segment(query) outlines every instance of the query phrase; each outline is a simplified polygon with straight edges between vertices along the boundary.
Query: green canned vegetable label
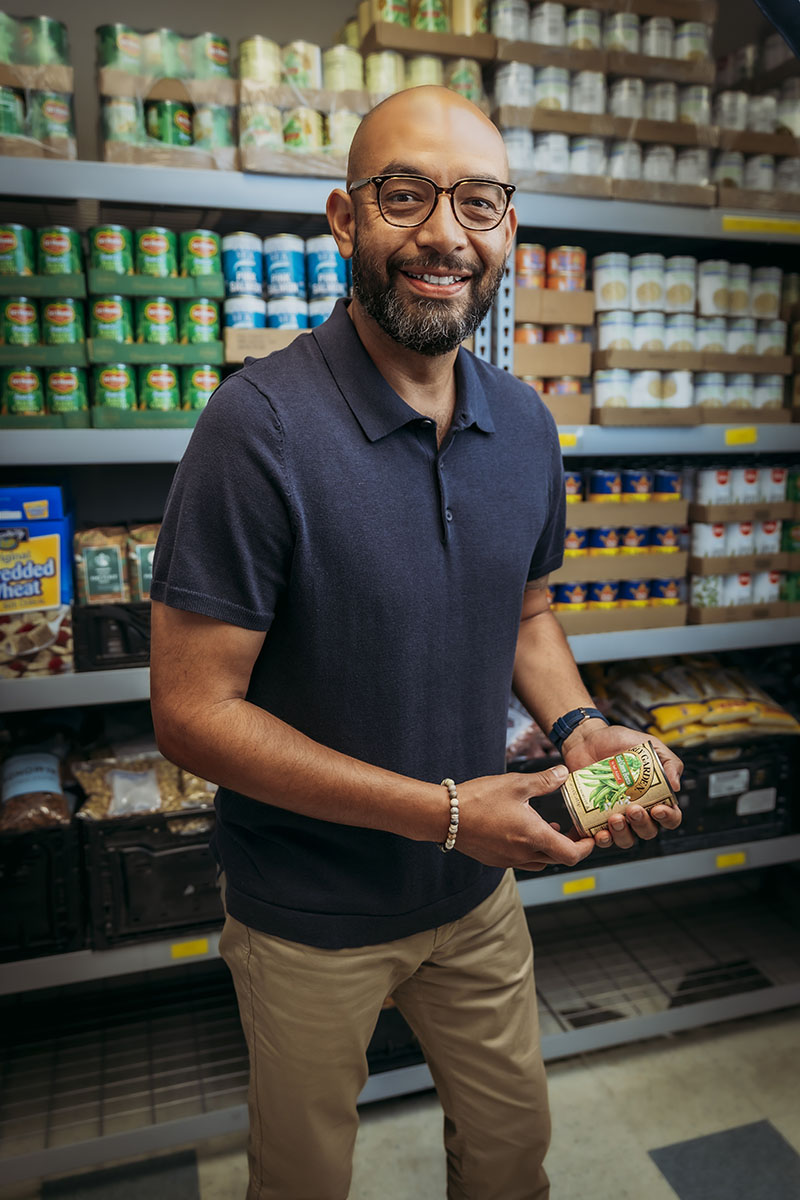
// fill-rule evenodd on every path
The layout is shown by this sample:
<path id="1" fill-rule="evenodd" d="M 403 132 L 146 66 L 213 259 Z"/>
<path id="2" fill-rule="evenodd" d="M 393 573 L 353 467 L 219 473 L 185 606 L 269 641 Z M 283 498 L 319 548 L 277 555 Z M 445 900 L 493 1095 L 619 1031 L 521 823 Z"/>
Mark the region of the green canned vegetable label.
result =
<path id="1" fill-rule="evenodd" d="M 170 230 L 159 227 L 154 227 L 136 231 L 136 273 L 158 277 L 177 277 L 177 242 L 175 234 Z"/>
<path id="2" fill-rule="evenodd" d="M 181 274 L 187 277 L 221 273 L 221 249 L 219 235 L 211 231 L 203 230 L 192 230 L 181 233 L 180 238 L 181 260 Z"/>
<path id="3" fill-rule="evenodd" d="M 123 23 L 101 25 L 96 29 L 98 66 L 111 67 L 133 74 L 139 73 L 142 68 L 142 41 L 138 32 Z"/>
<path id="4" fill-rule="evenodd" d="M 188 146 L 192 144 L 192 119 L 188 108 L 177 101 L 150 101 L 146 107 L 146 126 L 148 135 L 153 139 L 169 145 Z"/>
<path id="5" fill-rule="evenodd" d="M 28 97 L 30 124 L 32 136 L 41 141 L 53 138 L 70 138 L 74 136 L 71 102 L 70 96 L 52 92 L 29 92 Z"/>
<path id="6" fill-rule="evenodd" d="M 109 225 L 94 228 L 89 231 L 90 243 L 90 267 L 118 274 L 133 274 L 132 236 L 130 230 L 118 225 Z"/>
<path id="7" fill-rule="evenodd" d="M 4 344 L 12 346 L 31 346 L 39 343 L 40 335 L 38 313 L 35 301 L 24 297 L 12 297 L 4 301 L 2 311 L 2 323 L 0 327 L 0 339 Z"/>
<path id="8" fill-rule="evenodd" d="M 0 134 L 11 136 L 19 136 L 24 133 L 25 111 L 22 95 L 18 91 L 3 85 L 0 89 Z"/>
<path id="9" fill-rule="evenodd" d="M 178 376 L 175 368 L 167 364 L 157 364 L 150 367 L 142 368 L 141 377 L 140 395 L 142 408 L 146 409 L 167 411 L 179 408 L 180 404 Z"/>
<path id="10" fill-rule="evenodd" d="M 49 227 L 37 230 L 37 259 L 38 273 L 48 275 L 81 273 L 83 265 L 80 238 L 76 231 L 68 227 Z"/>
<path id="11" fill-rule="evenodd" d="M 0 226 L 0 275 L 21 275 L 28 276 L 34 273 L 33 235 L 30 228 L 16 224 L 5 224 Z"/>
<path id="12" fill-rule="evenodd" d="M 219 368 L 211 365 L 199 365 L 195 366 L 184 367 L 182 373 L 182 408 L 187 409 L 197 409 L 204 408 L 212 394 L 221 383 L 221 373 Z"/>
<path id="13" fill-rule="evenodd" d="M 22 366 L 3 369 L 2 375 L 2 410 L 10 415 L 38 415 L 44 413 L 44 398 L 40 373 L 34 368 Z"/>
<path id="14" fill-rule="evenodd" d="M 203 298 L 184 301 L 181 304 L 180 341 L 184 344 L 199 344 L 219 340 L 220 334 L 220 328 L 219 305 L 213 301 Z"/>
<path id="15" fill-rule="evenodd" d="M 143 112 L 141 101 L 137 98 L 129 97 L 109 97 L 102 100 L 102 115 L 103 135 L 106 141 L 112 141 L 130 144 L 137 144 L 143 140 L 144 133 Z"/>
<path id="16" fill-rule="evenodd" d="M 91 302 L 90 315 L 90 336 L 95 339 L 109 340 L 122 343 L 133 343 L 133 325 L 131 303 L 127 297 L 115 295 L 94 298 Z"/>
<path id="17" fill-rule="evenodd" d="M 133 369 L 126 364 L 117 363 L 101 366 L 95 366 L 93 370 L 94 398 L 95 405 L 131 410 L 137 407 L 136 385 Z"/>
<path id="18" fill-rule="evenodd" d="M 20 61 L 25 64 L 35 66 L 54 65 L 69 65 L 69 53 L 66 27 L 63 23 L 44 16 L 20 18 L 18 24 L 18 48 Z"/>
<path id="19" fill-rule="evenodd" d="M 18 25 L 16 20 L 9 14 L 0 11 L 0 63 L 7 65 L 13 63 L 16 57 L 16 48 L 18 40 Z"/>
<path id="20" fill-rule="evenodd" d="M 85 340 L 84 316 L 82 301 L 70 298 L 60 300 L 46 301 L 42 305 L 42 325 L 43 341 L 45 345 L 73 345 L 81 343 Z"/>
<path id="21" fill-rule="evenodd" d="M 49 371 L 46 377 L 46 405 L 49 412 L 55 414 L 69 412 L 85 411 L 88 407 L 88 401 L 85 369 L 78 367 L 65 367 Z"/>
<path id="22" fill-rule="evenodd" d="M 159 344 L 176 343 L 178 339 L 176 308 L 174 302 L 164 297 L 152 297 L 139 301 L 137 325 L 137 341 L 146 344 Z"/>
<path id="23" fill-rule="evenodd" d="M 226 77 L 230 75 L 230 44 L 227 39 L 212 33 L 205 33 L 197 36 L 191 40 L 191 54 L 192 73 L 196 78 L 203 79 L 215 77 Z"/>

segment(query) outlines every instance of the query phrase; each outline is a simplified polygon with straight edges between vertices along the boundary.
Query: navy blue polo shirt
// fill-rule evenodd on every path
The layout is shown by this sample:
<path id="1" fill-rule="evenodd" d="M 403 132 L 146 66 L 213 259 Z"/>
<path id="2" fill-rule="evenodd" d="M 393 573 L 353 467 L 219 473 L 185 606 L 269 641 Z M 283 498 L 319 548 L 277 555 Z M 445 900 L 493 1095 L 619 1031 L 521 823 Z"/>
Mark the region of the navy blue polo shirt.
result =
<path id="1" fill-rule="evenodd" d="M 456 360 L 457 399 L 452 427 L 438 449 L 435 426 L 404 402 L 377 370 L 340 301 L 329 320 L 282 351 L 250 362 L 223 382 L 201 415 L 172 485 L 155 559 L 151 595 L 165 604 L 267 634 L 251 676 L 247 698 L 324 746 L 402 774 L 437 784 L 447 775 L 459 781 L 504 771 L 507 708 L 524 585 L 561 565 L 565 512 L 561 457 L 554 421 L 531 388 L 461 349 Z M 389 941 L 460 918 L 494 891 L 503 873 L 457 852 L 387 833 L 313 819 L 281 808 L 279 791 L 270 805 L 220 787 L 214 849 L 227 877 L 227 903 L 232 916 L 257 929 L 303 943 L 332 948 Z"/>

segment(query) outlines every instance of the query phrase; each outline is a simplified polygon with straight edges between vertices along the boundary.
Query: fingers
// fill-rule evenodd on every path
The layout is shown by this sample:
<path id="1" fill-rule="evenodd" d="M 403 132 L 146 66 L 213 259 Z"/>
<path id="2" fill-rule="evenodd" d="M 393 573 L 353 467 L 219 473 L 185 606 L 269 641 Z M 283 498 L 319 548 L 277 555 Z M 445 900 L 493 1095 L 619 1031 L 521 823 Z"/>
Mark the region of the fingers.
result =
<path id="1" fill-rule="evenodd" d="M 550 793 L 559 789 L 565 781 L 569 773 L 567 767 L 561 763 L 553 767 L 543 771 L 525 775 L 529 796 L 533 797 Z"/>
<path id="2" fill-rule="evenodd" d="M 608 848 L 613 845 L 620 849 L 631 849 L 637 839 L 650 840 L 658 836 L 659 827 L 666 829 L 675 829 L 681 824 L 682 814 L 679 806 L 665 805 L 657 805 L 648 811 L 636 804 L 626 807 L 625 813 L 613 813 L 609 819 L 609 828 L 596 834 L 594 840 L 598 848 Z"/>
<path id="3" fill-rule="evenodd" d="M 652 739 L 668 781 L 673 790 L 677 793 L 680 789 L 680 779 L 685 765 L 660 739 Z"/>
<path id="4" fill-rule="evenodd" d="M 656 805 L 650 810 L 650 814 L 657 824 L 666 829 L 675 829 L 681 824 L 682 818 L 682 811 L 678 805 Z"/>

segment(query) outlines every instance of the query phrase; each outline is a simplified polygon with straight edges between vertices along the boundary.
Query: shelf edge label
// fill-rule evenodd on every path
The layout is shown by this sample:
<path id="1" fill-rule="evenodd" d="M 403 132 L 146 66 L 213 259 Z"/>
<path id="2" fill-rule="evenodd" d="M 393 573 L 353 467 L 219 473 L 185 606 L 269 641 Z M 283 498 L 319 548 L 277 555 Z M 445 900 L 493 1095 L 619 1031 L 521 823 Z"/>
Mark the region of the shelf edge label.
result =
<path id="1" fill-rule="evenodd" d="M 722 231 L 727 232 L 745 232 L 788 235 L 800 238 L 800 219 L 793 219 L 743 216 L 726 214 L 722 216 Z"/>
<path id="2" fill-rule="evenodd" d="M 716 867 L 721 870 L 739 866 L 745 866 L 747 859 L 746 852 L 740 851 L 723 854 L 716 855 Z"/>
<path id="3" fill-rule="evenodd" d="M 577 444 L 578 439 L 576 433 L 574 432 L 559 431 L 558 437 L 561 448 L 574 448 Z"/>
<path id="4" fill-rule="evenodd" d="M 566 896 L 592 891 L 596 889 L 596 876 L 588 876 L 582 878 L 565 881 L 562 885 L 562 894 Z"/>
<path id="5" fill-rule="evenodd" d="M 196 940 L 172 943 L 170 948 L 171 958 L 176 959 L 207 955 L 209 952 L 209 942 L 207 938 L 201 938 Z"/>
<path id="6" fill-rule="evenodd" d="M 758 439 L 758 429 L 754 426 L 742 426 L 727 428 L 724 434 L 724 441 L 726 445 L 752 445 L 757 443 Z"/>

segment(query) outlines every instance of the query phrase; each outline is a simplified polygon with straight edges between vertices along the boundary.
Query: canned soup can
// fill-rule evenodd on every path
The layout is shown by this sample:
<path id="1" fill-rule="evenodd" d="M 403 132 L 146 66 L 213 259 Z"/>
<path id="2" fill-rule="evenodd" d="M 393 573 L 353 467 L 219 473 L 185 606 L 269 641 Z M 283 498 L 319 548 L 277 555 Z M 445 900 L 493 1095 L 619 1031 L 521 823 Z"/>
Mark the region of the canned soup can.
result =
<path id="1" fill-rule="evenodd" d="M 261 295 L 263 284 L 263 248 L 261 239 L 255 235 L 245 232 L 236 232 L 222 238 L 222 262 L 227 296 Z"/>
<path id="2" fill-rule="evenodd" d="M 2 320 L 0 324 L 0 343 L 10 346 L 28 347 L 38 344 L 40 339 L 40 325 L 37 305 L 35 300 L 22 296 L 4 298 L 2 305 Z"/>
<path id="3" fill-rule="evenodd" d="M 267 302 L 267 328 L 295 329 L 307 329 L 309 320 L 308 305 L 306 301 L 297 297 L 285 296 L 272 299 Z"/>
<path id="4" fill-rule="evenodd" d="M 567 17 L 566 26 L 566 34 L 567 44 L 571 49 L 586 50 L 600 49 L 602 38 L 601 15 L 596 10 L 589 8 L 577 8 L 570 11 Z"/>
<path id="5" fill-rule="evenodd" d="M 81 367 L 60 367 L 47 372 L 45 383 L 45 400 L 47 412 L 53 414 L 88 410 L 88 397 L 86 377 L 86 369 Z"/>
<path id="6" fill-rule="evenodd" d="M 326 234 L 308 239 L 305 244 L 305 264 L 309 299 L 316 299 L 326 297 L 343 297 L 347 295 L 347 280 L 346 263 L 339 253 L 337 244 L 332 235 Z"/>
<path id="7" fill-rule="evenodd" d="M 607 610 L 619 608 L 619 581 L 598 581 L 590 583 L 588 606 L 589 610 Z"/>
<path id="8" fill-rule="evenodd" d="M 210 230 L 194 229 L 180 233 L 180 261 L 181 275 L 188 277 L 202 276 L 222 273 L 221 246 L 219 235 Z"/>
<path id="9" fill-rule="evenodd" d="M 680 499 L 682 495 L 682 474 L 678 469 L 668 468 L 656 468 L 653 481 L 653 499 L 659 501 Z"/>
<path id="10" fill-rule="evenodd" d="M 577 583 L 564 583 L 556 585 L 555 599 L 554 606 L 557 610 L 582 611 L 586 609 L 588 604 L 588 585 L 582 581 Z"/>
<path id="11" fill-rule="evenodd" d="M 591 501 L 610 502 L 619 502 L 621 498 L 621 472 L 617 469 L 591 468 L 588 473 L 587 499 Z"/>
<path id="12" fill-rule="evenodd" d="M 634 311 L 663 310 L 665 299 L 665 257 L 660 254 L 641 254 L 631 258 L 631 306 Z"/>
<path id="13" fill-rule="evenodd" d="M 593 376 L 594 406 L 598 408 L 613 407 L 622 408 L 630 406 L 631 384 L 631 374 L 629 370 L 620 368 L 595 371 Z"/>
<path id="14" fill-rule="evenodd" d="M 583 836 L 591 836 L 608 827 L 609 815 L 634 803 L 646 809 L 659 805 L 674 807 L 678 804 L 653 745 L 647 741 L 628 750 L 584 767 L 569 775 L 561 790 L 564 801 L 577 830 Z"/>
<path id="15" fill-rule="evenodd" d="M 76 345 L 85 341 L 83 302 L 73 298 L 64 298 L 57 300 L 47 300 L 42 302 L 42 338 L 45 345 Z"/>
<path id="16" fill-rule="evenodd" d="M 640 47 L 640 19 L 637 14 L 629 12 L 607 14 L 605 18 L 603 33 L 603 48 L 607 50 L 639 53 Z"/>
<path id="17" fill-rule="evenodd" d="M 654 476 L 651 470 L 639 466 L 630 468 L 623 468 L 621 472 L 621 493 L 623 501 L 649 501 L 652 497 Z"/>
<path id="18" fill-rule="evenodd" d="M 696 319 L 691 313 L 677 313 L 666 316 L 665 326 L 664 347 L 666 351 L 681 352 L 690 352 L 695 350 L 696 344 Z"/>
<path id="19" fill-rule="evenodd" d="M 565 531 L 565 538 L 564 551 L 565 557 L 579 557 L 588 554 L 588 529 L 577 527 L 567 527 Z"/>
<path id="20" fill-rule="evenodd" d="M 618 527 L 599 527 L 590 528 L 588 538 L 588 552 L 590 556 L 604 556 L 617 554 L 620 549 L 620 535 Z"/>
<path id="21" fill-rule="evenodd" d="M 626 555 L 647 553 L 650 541 L 649 526 L 631 525 L 622 527 L 619 534 L 620 540 L 620 553 Z"/>
<path id="22" fill-rule="evenodd" d="M 101 297 L 93 297 L 90 302 L 90 337 L 99 340 L 108 340 L 121 343 L 133 343 L 133 323 L 131 301 L 127 296 L 109 294 Z"/>
<path id="23" fill-rule="evenodd" d="M 651 311 L 644 311 L 635 313 L 633 333 L 635 350 L 660 351 L 665 350 L 665 318 L 663 312 Z"/>
<path id="24" fill-rule="evenodd" d="M 630 256 L 621 252 L 611 252 L 594 258 L 592 262 L 596 308 L 600 311 L 630 309 L 631 305 L 630 287 L 631 283 L 631 263 Z"/>
<path id="25" fill-rule="evenodd" d="M 598 312 L 596 325 L 597 333 L 597 346 L 598 350 L 613 349 L 629 350 L 633 348 L 633 332 L 634 328 L 633 315 L 629 310 L 613 310 Z"/>
<path id="26" fill-rule="evenodd" d="M 657 607 L 676 606 L 682 601 L 683 581 L 675 578 L 655 579 L 650 581 L 650 605 Z"/>
<path id="27" fill-rule="evenodd" d="M 289 234 L 280 234 L 264 240 L 263 247 L 266 289 L 269 298 L 288 297 L 306 298 L 306 270 L 305 243 L 301 237 Z"/>

